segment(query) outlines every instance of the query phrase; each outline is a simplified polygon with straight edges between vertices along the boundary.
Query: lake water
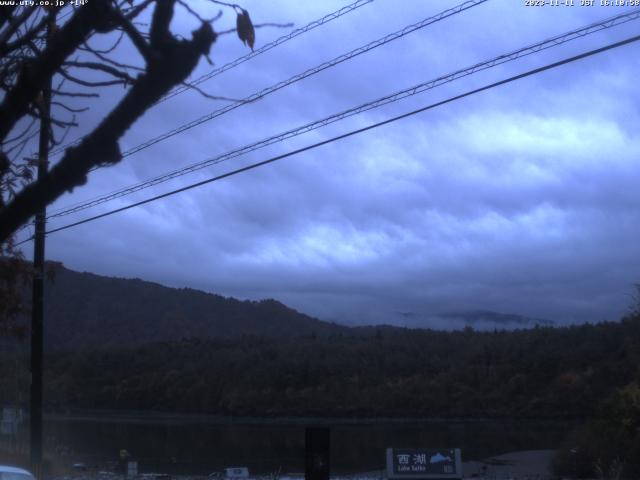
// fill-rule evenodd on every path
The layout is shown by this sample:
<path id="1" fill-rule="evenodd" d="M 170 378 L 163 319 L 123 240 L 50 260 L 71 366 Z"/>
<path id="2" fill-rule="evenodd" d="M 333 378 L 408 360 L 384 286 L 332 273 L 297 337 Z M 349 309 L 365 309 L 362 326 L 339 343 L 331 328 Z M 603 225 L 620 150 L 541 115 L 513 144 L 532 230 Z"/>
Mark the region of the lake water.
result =
<path id="1" fill-rule="evenodd" d="M 140 472 L 152 472 L 194 474 L 206 474 L 230 466 L 248 466 L 252 473 L 287 472 L 304 472 L 304 428 L 318 423 L 313 421 L 233 420 L 229 419 L 215 420 L 195 417 L 145 418 L 102 418 L 98 416 L 69 418 L 58 416 L 45 419 L 45 442 L 48 456 L 55 459 L 56 470 L 83 461 L 102 469 L 117 460 L 119 451 L 125 448 L 138 463 Z M 483 458 L 517 450 L 552 449 L 558 447 L 573 426 L 565 422 L 505 421 L 381 421 L 374 423 L 347 424 L 341 421 L 331 424 L 331 468 L 333 475 L 383 469 L 386 447 L 457 447 L 462 449 L 463 461 Z"/>

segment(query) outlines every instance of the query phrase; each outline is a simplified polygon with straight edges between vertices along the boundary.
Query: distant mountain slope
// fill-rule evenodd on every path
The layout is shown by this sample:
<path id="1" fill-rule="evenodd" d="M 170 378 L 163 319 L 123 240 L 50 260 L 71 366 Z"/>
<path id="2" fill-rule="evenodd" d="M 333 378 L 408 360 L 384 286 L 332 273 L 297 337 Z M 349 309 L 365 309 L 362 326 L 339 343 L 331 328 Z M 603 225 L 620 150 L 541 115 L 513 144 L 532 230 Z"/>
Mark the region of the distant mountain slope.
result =
<path id="1" fill-rule="evenodd" d="M 46 348 L 50 350 L 84 349 L 134 345 L 152 342 L 190 338 L 232 337 L 244 334 L 266 335 L 271 336 L 325 335 L 349 332 L 349 328 L 321 321 L 300 313 L 274 300 L 242 301 L 187 288 L 177 289 L 138 279 L 123 279 L 76 272 L 56 265 L 54 282 L 45 282 L 45 330 Z"/>
<path id="2" fill-rule="evenodd" d="M 172 288 L 148 281 L 100 276 L 95 274 L 72 271 L 52 261 L 49 268 L 55 271 L 54 282 L 45 282 L 45 349 L 50 350 L 73 350 L 112 347 L 125 347 L 160 341 L 173 341 L 185 338 L 229 338 L 246 334 L 285 337 L 315 334 L 321 336 L 336 334 L 349 335 L 371 334 L 374 330 L 361 327 L 349 327 L 319 320 L 296 311 L 275 300 L 244 301 L 187 288 Z M 418 321 L 408 322 L 406 326 L 414 329 L 461 330 L 467 326 L 480 330 L 531 328 L 535 326 L 553 326 L 553 322 L 516 315 L 477 310 L 471 311 L 446 313 Z"/>

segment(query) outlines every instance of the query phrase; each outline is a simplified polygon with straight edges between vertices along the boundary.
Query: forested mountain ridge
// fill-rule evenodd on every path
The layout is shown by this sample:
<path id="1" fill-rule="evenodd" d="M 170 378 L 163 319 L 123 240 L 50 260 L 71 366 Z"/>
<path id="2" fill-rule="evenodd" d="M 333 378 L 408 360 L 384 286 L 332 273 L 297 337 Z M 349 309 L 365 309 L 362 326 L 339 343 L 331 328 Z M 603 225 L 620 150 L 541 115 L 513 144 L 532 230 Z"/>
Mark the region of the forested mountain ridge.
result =
<path id="1" fill-rule="evenodd" d="M 275 300 L 244 301 L 189 288 L 173 288 L 140 279 L 117 278 L 70 270 L 55 262 L 48 262 L 52 280 L 45 282 L 45 312 L 44 325 L 45 350 L 50 351 L 73 350 L 141 345 L 154 342 L 179 340 L 183 338 L 230 338 L 245 334 L 279 337 L 283 336 L 352 334 L 359 335 L 367 331 L 367 327 L 347 326 L 320 320 L 296 311 Z M 472 326 L 480 329 L 531 328 L 536 324 L 549 325 L 547 321 L 510 314 L 482 311 L 442 314 L 438 324 L 443 328 L 448 329 Z M 411 326 L 414 328 L 429 328 L 430 323 L 426 320 Z"/>
<path id="2" fill-rule="evenodd" d="M 594 407 L 617 390 L 640 379 L 640 316 L 637 312 L 622 321 L 555 328 L 541 327 L 512 331 L 445 331 L 410 329 L 388 326 L 346 327 L 316 320 L 272 300 L 246 302 L 188 289 L 174 289 L 136 279 L 126 280 L 74 272 L 57 266 L 54 283 L 46 283 L 46 337 L 49 348 L 46 357 L 46 397 L 50 407 L 76 408 L 109 408 L 232 415 L 486 417 L 582 417 L 594 414 Z M 0 358 L 0 379 L 9 379 L 17 387 L 28 380 L 10 365 L 20 363 L 18 351 L 6 350 L 6 359 Z"/>
<path id="3" fill-rule="evenodd" d="M 594 414 L 596 405 L 620 388 L 638 380 L 640 372 L 640 316 L 618 322 L 557 328 L 540 328 L 510 332 L 443 331 L 413 330 L 391 327 L 370 327 L 360 335 L 345 335 L 286 337 L 247 336 L 213 340 L 196 339 L 159 343 L 140 347 L 47 355 L 47 398 L 51 407 L 108 408 L 255 416 L 489 417 L 550 418 L 587 417 Z"/>
<path id="4" fill-rule="evenodd" d="M 277 336 L 291 336 L 311 334 L 322 335 L 345 333 L 349 328 L 318 320 L 289 308 L 276 300 L 243 301 L 188 288 L 172 288 L 138 279 L 114 278 L 72 271 L 56 263 L 52 281 L 45 282 L 45 349 L 50 350 L 70 350 L 130 346 L 152 342 L 196 338 L 229 337 L 245 334 Z"/>

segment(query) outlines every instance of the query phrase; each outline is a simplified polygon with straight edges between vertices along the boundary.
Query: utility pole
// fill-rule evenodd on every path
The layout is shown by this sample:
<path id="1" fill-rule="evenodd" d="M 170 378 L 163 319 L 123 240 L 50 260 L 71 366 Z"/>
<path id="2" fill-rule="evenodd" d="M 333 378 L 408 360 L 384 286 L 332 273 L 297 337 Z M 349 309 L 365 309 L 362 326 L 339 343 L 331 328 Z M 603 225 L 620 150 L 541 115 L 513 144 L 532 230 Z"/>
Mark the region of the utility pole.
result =
<path id="1" fill-rule="evenodd" d="M 305 430 L 305 480 L 329 480 L 330 476 L 330 437 L 331 433 L 329 427 L 307 427 Z"/>
<path id="2" fill-rule="evenodd" d="M 42 410 L 43 396 L 43 301 L 45 241 L 46 206 L 35 214 L 34 250 L 33 267 L 31 338 L 31 374 L 30 397 L 30 459 L 32 471 L 38 480 L 43 480 L 43 414 Z M 39 181 L 44 177 L 48 169 L 48 158 L 50 137 L 51 79 L 50 77 L 42 91 L 40 106 L 40 123 L 37 177 Z M 48 11 L 47 45 L 55 27 L 55 8 Z"/>

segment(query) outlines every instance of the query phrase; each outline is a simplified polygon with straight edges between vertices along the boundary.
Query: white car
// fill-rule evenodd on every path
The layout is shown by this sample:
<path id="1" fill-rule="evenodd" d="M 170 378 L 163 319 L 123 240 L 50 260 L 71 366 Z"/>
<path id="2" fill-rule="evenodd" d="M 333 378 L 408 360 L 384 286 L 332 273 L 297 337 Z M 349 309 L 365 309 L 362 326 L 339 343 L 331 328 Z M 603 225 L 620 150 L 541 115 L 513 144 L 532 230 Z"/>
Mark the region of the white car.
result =
<path id="1" fill-rule="evenodd" d="M 228 480 L 241 480 L 249 478 L 249 471 L 247 467 L 228 467 L 224 469 L 224 478 Z M 5 479 L 0 479 L 1 480 Z"/>
<path id="2" fill-rule="evenodd" d="M 0 465 L 0 480 L 35 480 L 35 477 L 28 471 L 21 468 L 14 467 L 2 465 Z"/>

